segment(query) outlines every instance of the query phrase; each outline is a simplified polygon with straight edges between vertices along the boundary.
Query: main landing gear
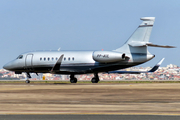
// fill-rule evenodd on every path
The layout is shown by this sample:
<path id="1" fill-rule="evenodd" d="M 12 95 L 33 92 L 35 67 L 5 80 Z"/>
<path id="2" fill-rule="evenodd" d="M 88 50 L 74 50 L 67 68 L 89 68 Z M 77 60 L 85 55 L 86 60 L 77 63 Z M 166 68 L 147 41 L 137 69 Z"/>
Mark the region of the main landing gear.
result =
<path id="1" fill-rule="evenodd" d="M 94 76 L 91 80 L 92 83 L 98 83 L 99 82 L 99 78 L 98 73 L 94 73 Z"/>
<path id="2" fill-rule="evenodd" d="M 70 82 L 73 83 L 77 83 L 77 78 L 73 76 L 75 75 L 73 74 L 71 74 L 70 77 Z"/>
<path id="3" fill-rule="evenodd" d="M 98 73 L 94 73 L 94 76 L 91 80 L 92 83 L 98 83 L 99 82 L 99 78 Z M 70 77 L 70 82 L 73 83 L 77 83 L 77 78 L 73 75 L 75 74 L 71 74 Z"/>

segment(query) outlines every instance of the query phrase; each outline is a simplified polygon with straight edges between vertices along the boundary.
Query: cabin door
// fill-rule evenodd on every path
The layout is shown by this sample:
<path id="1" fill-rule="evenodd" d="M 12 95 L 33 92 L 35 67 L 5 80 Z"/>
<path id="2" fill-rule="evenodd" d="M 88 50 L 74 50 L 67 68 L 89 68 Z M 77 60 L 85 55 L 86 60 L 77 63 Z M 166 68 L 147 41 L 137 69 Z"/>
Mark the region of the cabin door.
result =
<path id="1" fill-rule="evenodd" d="M 26 67 L 28 70 L 32 70 L 32 67 L 33 63 L 32 65 L 33 54 L 28 54 L 26 57 L 25 63 Z"/>

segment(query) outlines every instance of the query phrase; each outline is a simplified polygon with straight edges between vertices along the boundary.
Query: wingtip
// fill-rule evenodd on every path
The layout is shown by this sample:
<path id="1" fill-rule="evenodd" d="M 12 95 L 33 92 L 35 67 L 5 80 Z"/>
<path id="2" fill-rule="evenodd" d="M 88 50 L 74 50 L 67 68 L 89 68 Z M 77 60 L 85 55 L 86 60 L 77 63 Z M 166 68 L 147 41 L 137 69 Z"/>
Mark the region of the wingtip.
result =
<path id="1" fill-rule="evenodd" d="M 161 65 L 165 58 L 162 58 L 158 64 L 156 65 Z"/>
<path id="2" fill-rule="evenodd" d="M 149 71 L 147 72 L 155 72 L 159 67 L 161 65 L 165 58 L 163 58 L 159 61 L 161 62 L 159 62 Z"/>

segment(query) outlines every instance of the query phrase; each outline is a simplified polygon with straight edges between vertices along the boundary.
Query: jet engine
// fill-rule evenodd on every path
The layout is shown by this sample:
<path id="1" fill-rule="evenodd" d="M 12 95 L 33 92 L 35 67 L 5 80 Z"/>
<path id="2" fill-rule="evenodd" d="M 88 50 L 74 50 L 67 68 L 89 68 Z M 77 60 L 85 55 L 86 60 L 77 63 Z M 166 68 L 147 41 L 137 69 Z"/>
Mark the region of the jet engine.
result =
<path id="1" fill-rule="evenodd" d="M 110 51 L 94 51 L 93 55 L 93 59 L 97 62 L 104 63 L 119 62 L 120 61 L 125 60 L 125 53 L 122 53 Z"/>

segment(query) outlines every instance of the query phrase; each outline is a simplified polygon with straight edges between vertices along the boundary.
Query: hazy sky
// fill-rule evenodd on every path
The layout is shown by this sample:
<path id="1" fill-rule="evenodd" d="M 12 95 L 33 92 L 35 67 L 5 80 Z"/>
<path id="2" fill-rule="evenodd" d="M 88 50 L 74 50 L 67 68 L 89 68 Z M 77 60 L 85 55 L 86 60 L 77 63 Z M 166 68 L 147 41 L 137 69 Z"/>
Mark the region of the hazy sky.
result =
<path id="1" fill-rule="evenodd" d="M 0 68 L 8 62 L 16 58 L 20 54 L 28 51 L 37 50 L 57 50 L 59 47 L 62 50 L 113 50 L 120 47 L 131 35 L 141 22 L 140 17 L 156 17 L 150 40 L 153 44 L 168 45 L 173 45 L 177 47 L 172 49 L 149 47 L 149 51 L 157 56 L 154 59 L 140 66 L 152 66 L 158 62 L 161 58 L 165 57 L 165 60 L 162 65 L 163 66 L 170 64 L 175 64 L 180 66 L 180 57 L 179 53 L 180 47 L 180 0 L 0 0 L 0 51 L 1 57 Z"/>

